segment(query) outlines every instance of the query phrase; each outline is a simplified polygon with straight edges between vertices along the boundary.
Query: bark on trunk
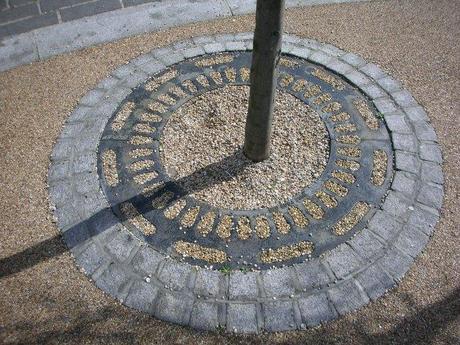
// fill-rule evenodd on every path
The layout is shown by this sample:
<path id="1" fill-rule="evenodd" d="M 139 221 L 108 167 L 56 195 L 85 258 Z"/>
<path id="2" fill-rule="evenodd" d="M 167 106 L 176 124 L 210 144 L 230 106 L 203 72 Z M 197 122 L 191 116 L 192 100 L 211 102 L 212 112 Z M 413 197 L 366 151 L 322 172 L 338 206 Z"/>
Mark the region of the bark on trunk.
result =
<path id="1" fill-rule="evenodd" d="M 256 18 L 250 82 L 251 82 L 249 105 L 245 131 L 244 153 L 250 159 L 254 161 L 262 161 L 269 157 L 272 128 L 273 106 L 276 87 L 276 67 L 280 56 L 281 48 L 284 7 L 284 0 L 257 0 Z"/>

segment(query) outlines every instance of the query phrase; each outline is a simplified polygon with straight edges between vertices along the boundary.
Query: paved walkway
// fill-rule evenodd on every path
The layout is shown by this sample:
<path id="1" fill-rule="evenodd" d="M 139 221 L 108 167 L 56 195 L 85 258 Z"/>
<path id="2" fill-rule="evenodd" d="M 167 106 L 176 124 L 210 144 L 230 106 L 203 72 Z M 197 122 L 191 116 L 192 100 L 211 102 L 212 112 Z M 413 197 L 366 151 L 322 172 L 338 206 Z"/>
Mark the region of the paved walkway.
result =
<path id="1" fill-rule="evenodd" d="M 220 17 L 235 16 L 255 12 L 255 0 L 153 0 L 99 0 L 95 1 L 73 0 L 42 0 L 38 1 L 20 0 L 0 0 L 0 71 L 8 69 L 22 64 L 45 59 L 51 56 L 106 42 L 110 42 L 135 35 L 200 21 L 210 20 Z M 287 0 L 287 6 L 292 7 L 312 5 L 367 1 L 369 0 Z"/>

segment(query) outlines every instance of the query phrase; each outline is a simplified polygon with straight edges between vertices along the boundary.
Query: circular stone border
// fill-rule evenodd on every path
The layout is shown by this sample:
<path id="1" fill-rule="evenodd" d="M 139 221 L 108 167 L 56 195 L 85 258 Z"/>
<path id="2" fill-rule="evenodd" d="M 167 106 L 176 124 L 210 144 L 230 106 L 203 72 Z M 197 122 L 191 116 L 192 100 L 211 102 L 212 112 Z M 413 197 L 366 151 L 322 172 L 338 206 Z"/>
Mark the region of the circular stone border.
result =
<path id="1" fill-rule="evenodd" d="M 402 278 L 427 243 L 438 220 L 443 197 L 442 155 L 435 133 L 424 110 L 405 89 L 377 66 L 331 45 L 289 35 L 283 37 L 283 52 L 322 65 L 345 78 L 370 98 L 379 112 L 383 115 L 390 132 L 395 152 L 395 172 L 391 187 L 381 207 L 373 216 L 365 229 L 343 244 L 318 258 L 288 267 L 245 273 L 239 271 L 219 272 L 178 262 L 158 252 L 132 236 L 113 213 L 100 188 L 96 164 L 99 139 L 109 119 L 133 88 L 154 74 L 182 60 L 210 53 L 244 50 L 252 50 L 252 32 L 199 37 L 177 43 L 145 54 L 120 67 L 85 95 L 69 118 L 53 150 L 48 178 L 51 201 L 58 226 L 77 263 L 97 286 L 129 307 L 144 311 L 164 320 L 205 330 L 225 329 L 230 332 L 252 333 L 301 329 L 314 326 L 359 308 L 382 295 Z"/>

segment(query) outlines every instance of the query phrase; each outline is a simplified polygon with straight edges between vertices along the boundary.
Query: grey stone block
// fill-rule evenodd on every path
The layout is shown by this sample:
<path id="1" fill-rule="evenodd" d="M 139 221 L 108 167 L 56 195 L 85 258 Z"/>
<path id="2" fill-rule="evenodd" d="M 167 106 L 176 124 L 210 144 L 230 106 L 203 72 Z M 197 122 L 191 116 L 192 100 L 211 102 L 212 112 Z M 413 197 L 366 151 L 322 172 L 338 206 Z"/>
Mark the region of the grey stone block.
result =
<path id="1" fill-rule="evenodd" d="M 429 241 L 429 237 L 425 234 L 413 226 L 406 226 L 400 234 L 395 242 L 395 246 L 399 249 L 404 253 L 414 258 L 421 252 Z"/>
<path id="2" fill-rule="evenodd" d="M 391 95 L 397 104 L 401 106 L 402 107 L 408 107 L 415 106 L 418 104 L 417 103 L 413 97 L 409 92 L 405 90 L 395 92 L 391 93 Z"/>
<path id="3" fill-rule="evenodd" d="M 186 58 L 178 51 L 178 52 L 158 57 L 158 63 L 163 64 L 164 64 L 164 67 L 158 68 L 158 64 L 149 66 L 148 67 L 144 66 L 143 67 L 144 70 L 151 75 L 156 73 L 163 69 L 167 66 L 170 66 L 182 61 Z"/>
<path id="4" fill-rule="evenodd" d="M 419 160 L 414 155 L 404 151 L 397 151 L 395 152 L 396 162 L 396 168 L 397 170 L 401 170 L 417 174 L 419 173 L 420 166 L 421 164 Z"/>
<path id="5" fill-rule="evenodd" d="M 332 57 L 330 55 L 320 51 L 314 51 L 316 52 L 312 52 L 312 54 L 308 56 L 308 60 L 324 65 L 325 65 L 330 61 Z"/>
<path id="6" fill-rule="evenodd" d="M 196 37 L 192 38 L 195 44 L 201 45 L 203 44 L 212 43 L 216 41 L 214 36 L 199 36 L 201 37 Z"/>
<path id="7" fill-rule="evenodd" d="M 358 286 L 354 279 L 349 279 L 338 285 L 329 289 L 328 292 L 329 299 L 331 300 L 337 311 L 341 316 L 349 312 L 357 309 L 368 303 L 369 303 L 369 299 L 360 286 Z"/>
<path id="8" fill-rule="evenodd" d="M 326 67 L 327 67 L 331 70 L 343 75 L 349 73 L 352 69 L 352 67 L 350 65 L 343 62 L 335 58 L 328 63 Z"/>
<path id="9" fill-rule="evenodd" d="M 226 50 L 233 51 L 242 51 L 246 49 L 245 43 L 241 41 L 232 41 L 230 42 L 226 42 L 225 45 Z"/>
<path id="10" fill-rule="evenodd" d="M 340 57 L 340 59 L 351 65 L 355 67 L 358 67 L 363 65 L 366 63 L 364 59 L 363 59 L 359 56 L 352 53 L 346 53 L 346 54 Z"/>
<path id="11" fill-rule="evenodd" d="M 364 73 L 368 76 L 374 79 L 378 79 L 383 77 L 386 75 L 385 74 L 380 68 L 380 67 L 374 64 L 370 63 L 368 63 L 360 68 L 360 71 Z"/>
<path id="12" fill-rule="evenodd" d="M 91 109 L 92 111 L 92 107 L 90 107 L 82 105 L 78 105 L 73 111 L 69 117 L 68 122 L 68 123 L 79 122 L 83 122 L 87 120 L 91 117 L 90 112 Z M 98 85 L 102 85 L 103 82 L 107 79 L 111 79 L 110 77 L 105 79 Z"/>
<path id="13" fill-rule="evenodd" d="M 71 170 L 76 174 L 80 173 L 96 171 L 98 169 L 96 168 L 97 160 L 96 153 L 91 152 L 87 152 L 79 155 L 75 155 L 74 159 L 72 161 Z"/>
<path id="14" fill-rule="evenodd" d="M 369 222 L 368 227 L 371 231 L 387 242 L 396 236 L 402 228 L 402 224 L 395 220 L 391 215 L 384 211 L 378 210 Z"/>
<path id="15" fill-rule="evenodd" d="M 378 99 L 373 101 L 378 111 L 385 115 L 393 114 L 398 111 L 395 105 L 390 99 L 386 98 L 381 98 L 383 99 Z"/>
<path id="16" fill-rule="evenodd" d="M 182 50 L 182 55 L 183 53 L 184 57 L 189 58 L 197 56 L 204 55 L 205 53 L 204 49 L 202 47 L 198 46 L 197 46 L 195 47 L 194 47 Z"/>
<path id="17" fill-rule="evenodd" d="M 412 225 L 418 228 L 426 234 L 429 235 L 433 232 L 435 226 L 438 221 L 439 217 L 439 212 L 436 210 L 427 206 L 420 204 L 418 204 L 414 211 L 411 215 L 408 220 L 408 225 Z"/>
<path id="18" fill-rule="evenodd" d="M 308 59 L 311 54 L 312 54 L 312 50 L 302 47 L 297 47 L 293 49 L 292 49 L 290 53 L 295 56 L 305 59 Z"/>
<path id="19" fill-rule="evenodd" d="M 306 290 L 323 286 L 331 282 L 331 279 L 327 273 L 324 267 L 318 258 L 313 260 L 299 264 L 293 266 L 297 274 L 298 279 L 301 289 Z"/>
<path id="20" fill-rule="evenodd" d="M 245 43 L 245 50 L 253 50 L 253 41 L 251 40 L 247 41 Z"/>
<path id="21" fill-rule="evenodd" d="M 163 56 L 165 56 L 176 53 L 177 52 L 169 47 L 161 47 L 163 48 L 159 48 L 152 51 L 151 53 L 155 58 L 159 58 Z"/>
<path id="22" fill-rule="evenodd" d="M 95 243 L 91 243 L 80 255 L 76 256 L 75 260 L 80 267 L 84 270 L 86 274 L 91 276 L 97 269 L 107 262 L 107 258 L 103 255 L 103 251 L 100 248 L 99 249 Z"/>
<path id="23" fill-rule="evenodd" d="M 296 328 L 294 316 L 293 304 L 291 300 L 286 301 L 281 301 L 267 302 L 263 304 L 265 327 L 266 330 L 272 332 L 292 330 Z"/>
<path id="24" fill-rule="evenodd" d="M 429 121 L 429 119 L 424 109 L 420 106 L 414 106 L 410 107 L 404 107 L 404 111 L 407 115 L 411 121 L 415 122 L 422 121 L 422 122 Z"/>
<path id="25" fill-rule="evenodd" d="M 354 70 L 343 76 L 350 81 L 350 82 L 359 87 L 363 85 L 369 84 L 371 81 L 362 73 L 358 71 Z"/>
<path id="26" fill-rule="evenodd" d="M 158 293 L 158 288 L 150 284 L 143 281 L 135 281 L 131 286 L 127 297 L 125 303 L 129 307 L 149 313 L 153 313 L 154 303 L 155 299 Z"/>
<path id="27" fill-rule="evenodd" d="M 356 278 L 367 294 L 372 300 L 375 300 L 381 296 L 387 291 L 392 288 L 395 284 L 394 280 L 376 264 L 373 264 L 363 271 L 358 274 Z"/>
<path id="28" fill-rule="evenodd" d="M 64 8 L 60 9 L 61 17 L 62 21 L 64 22 L 88 16 L 91 16 L 100 13 L 122 8 L 121 4 L 119 0 L 100 0 L 90 3 L 85 3 L 77 6 Z"/>
<path id="29" fill-rule="evenodd" d="M 57 208 L 55 212 L 55 215 L 57 219 L 57 225 L 61 231 L 67 231 L 68 229 L 82 221 L 81 215 L 77 212 L 77 208 L 73 204 L 69 203 Z"/>
<path id="30" fill-rule="evenodd" d="M 438 163 L 442 163 L 442 155 L 441 150 L 438 144 L 422 142 L 420 145 L 420 157 L 424 160 Z"/>
<path id="31" fill-rule="evenodd" d="M 246 32 L 242 33 L 236 33 L 235 35 L 235 39 L 236 41 L 253 40 L 254 35 L 253 32 Z"/>
<path id="32" fill-rule="evenodd" d="M 128 63 L 126 64 L 121 66 L 116 69 L 111 75 L 119 79 L 122 79 L 133 72 L 136 67 L 134 64 L 135 63 Z"/>
<path id="33" fill-rule="evenodd" d="M 224 44 L 220 43 L 208 43 L 210 44 L 205 44 L 203 47 L 206 53 L 210 54 L 224 51 L 225 49 L 225 48 Z"/>
<path id="34" fill-rule="evenodd" d="M 112 296 L 121 299 L 124 294 L 124 290 L 127 286 L 129 277 L 119 264 L 111 263 L 108 267 L 95 281 L 96 285 L 101 289 Z"/>
<path id="35" fill-rule="evenodd" d="M 225 34 L 220 34 L 214 35 L 214 37 L 215 41 L 221 43 L 221 44 L 225 44 L 227 42 L 234 41 L 235 37 L 235 35 L 231 33 L 227 33 Z M 213 43 L 211 42 L 205 42 L 208 43 Z"/>
<path id="36" fill-rule="evenodd" d="M 194 302 L 192 298 L 186 295 L 174 293 L 174 294 L 164 290 L 159 293 L 156 303 L 155 312 L 155 316 L 163 320 L 170 322 L 176 323 L 182 325 L 187 325 L 190 319 L 193 302 Z"/>
<path id="37" fill-rule="evenodd" d="M 197 301 L 194 305 L 192 311 L 190 323 L 190 326 L 197 329 L 206 330 L 215 330 L 219 326 L 218 315 L 218 304 L 214 302 L 207 302 Z"/>
<path id="38" fill-rule="evenodd" d="M 325 44 L 321 45 L 320 49 L 329 55 L 337 57 L 339 57 L 345 54 L 346 53 L 342 50 L 330 44 Z"/>
<path id="39" fill-rule="evenodd" d="M 394 148 L 399 150 L 411 152 L 417 152 L 418 146 L 418 144 L 415 135 L 395 133 L 398 131 L 396 131 L 391 134 L 393 142 Z M 400 120 L 403 121 L 405 120 Z"/>
<path id="40" fill-rule="evenodd" d="M 401 280 L 410 267 L 413 261 L 413 259 L 408 256 L 395 248 L 391 248 L 379 261 L 378 259 L 378 264 L 396 280 Z"/>
<path id="41" fill-rule="evenodd" d="M 206 296 L 218 296 L 219 294 L 221 277 L 222 275 L 221 273 L 216 271 L 204 269 L 198 269 L 196 276 L 195 286 L 194 290 L 197 295 Z"/>
<path id="42" fill-rule="evenodd" d="M 299 308 L 302 316 L 302 320 L 307 326 L 312 327 L 319 325 L 320 323 L 328 321 L 337 318 L 337 313 L 333 307 L 330 304 L 326 294 L 320 293 L 321 294 L 311 295 L 304 298 L 300 298 L 298 301 Z"/>
<path id="43" fill-rule="evenodd" d="M 419 140 L 432 141 L 436 142 L 437 141 L 437 137 L 435 132 L 433 128 L 429 123 L 420 121 L 421 122 L 414 122 L 413 125 L 414 125 L 415 133 Z"/>
<path id="44" fill-rule="evenodd" d="M 262 275 L 264 288 L 266 295 L 270 297 L 273 296 L 289 296 L 295 292 L 294 273 L 292 268 L 284 268 L 280 269 L 276 269 L 263 271 Z"/>
<path id="45" fill-rule="evenodd" d="M 258 331 L 257 316 L 257 308 L 255 304 L 239 304 L 231 302 L 227 304 L 227 331 L 232 332 L 251 333 L 255 333 Z"/>
<path id="46" fill-rule="evenodd" d="M 55 182 L 49 187 L 49 191 L 51 198 L 52 203 L 56 206 L 59 207 L 67 203 L 69 201 L 68 200 L 72 199 L 74 195 L 74 191 L 72 185 L 66 181 L 59 181 Z"/>
<path id="47" fill-rule="evenodd" d="M 396 171 L 393 180 L 391 187 L 394 190 L 398 191 L 402 193 L 408 197 L 412 197 L 415 193 L 416 181 L 412 179 L 412 175 L 409 174 L 401 171 Z"/>
<path id="48" fill-rule="evenodd" d="M 394 131 L 395 132 L 409 134 L 413 132 L 405 120 L 403 115 L 385 115 L 385 120 L 389 128 L 392 131 L 392 135 Z"/>
<path id="49" fill-rule="evenodd" d="M 85 222 L 78 222 L 68 229 L 64 231 L 62 235 L 64 241 L 71 251 L 76 254 L 80 253 L 83 248 L 89 241 L 91 237 L 89 230 Z"/>
<path id="50" fill-rule="evenodd" d="M 154 57 L 150 54 L 146 53 L 148 54 L 143 54 L 139 56 L 132 60 L 131 61 L 137 68 L 154 60 Z"/>
<path id="51" fill-rule="evenodd" d="M 160 262 L 164 259 L 164 256 L 159 253 L 155 250 L 148 246 L 143 246 L 138 252 L 135 256 L 131 262 L 131 264 L 133 267 L 134 271 L 141 273 L 141 274 L 154 275 Z"/>
<path id="52" fill-rule="evenodd" d="M 381 98 L 386 96 L 386 94 L 381 88 L 374 84 L 369 84 L 360 87 L 362 91 L 372 99 L 374 99 Z"/>
<path id="53" fill-rule="evenodd" d="M 410 200 L 405 198 L 403 195 L 398 193 L 394 191 L 390 191 L 387 196 L 383 204 L 383 210 L 389 214 L 394 217 L 398 217 L 404 220 L 406 220 L 410 214 L 411 210 L 410 208 L 412 204 Z"/>
<path id="54" fill-rule="evenodd" d="M 182 263 L 171 260 L 167 260 L 158 275 L 158 279 L 164 283 L 167 287 L 176 290 L 180 290 L 185 288 L 187 284 L 189 276 L 191 272 L 191 266 L 187 264 Z"/>
<path id="55" fill-rule="evenodd" d="M 417 201 L 425 205 L 439 209 L 441 208 L 443 199 L 443 189 L 440 185 L 434 184 L 425 183 L 420 187 L 420 191 L 417 197 Z"/>
<path id="56" fill-rule="evenodd" d="M 377 237 L 368 229 L 364 229 L 348 242 L 348 243 L 355 251 L 360 257 L 366 260 L 370 261 L 383 253 L 384 247 Z M 393 227 L 389 229 L 393 232 Z"/>
<path id="57" fill-rule="evenodd" d="M 377 82 L 385 91 L 390 92 L 396 91 L 401 89 L 402 87 L 400 83 L 396 81 L 392 78 L 388 76 L 377 80 Z"/>
<path id="58" fill-rule="evenodd" d="M 195 46 L 195 44 L 191 39 L 187 39 L 185 40 L 184 40 L 177 42 L 173 44 L 173 50 L 181 50 Z"/>
<path id="59" fill-rule="evenodd" d="M 334 273 L 338 279 L 342 279 L 357 270 L 363 266 L 363 262 L 350 246 L 343 244 L 338 247 L 327 253 L 324 257 L 324 261 L 328 263 L 331 269 Z"/>
<path id="60" fill-rule="evenodd" d="M 427 161 L 422 161 L 421 170 L 421 174 L 422 180 L 433 182 L 438 184 L 442 184 L 444 183 L 444 179 L 442 169 L 440 165 L 436 163 L 426 162 Z"/>
<path id="61" fill-rule="evenodd" d="M 259 274 L 254 272 L 250 272 L 246 273 L 235 271 L 230 274 L 229 287 L 229 298 L 234 300 L 237 299 L 243 300 L 248 299 L 257 299 L 258 295 L 257 277 Z"/>
<path id="62" fill-rule="evenodd" d="M 159 72 L 165 68 L 166 68 L 165 64 L 155 59 L 154 59 L 149 62 L 145 64 L 138 67 L 149 75 L 153 75 Z"/>
<path id="63" fill-rule="evenodd" d="M 108 90 L 114 87 L 120 82 L 120 79 L 113 77 L 114 76 L 109 76 L 101 81 L 97 86 L 98 89 L 101 89 Z M 143 56 L 145 56 L 144 54 Z"/>
<path id="64" fill-rule="evenodd" d="M 83 174 L 75 175 L 74 180 L 74 187 L 76 192 L 84 197 L 88 197 L 88 195 L 100 190 L 99 177 L 96 172 L 89 174 Z"/>
<path id="65" fill-rule="evenodd" d="M 137 86 L 141 83 L 147 80 L 148 76 L 143 70 L 137 70 L 125 78 L 123 83 L 126 87 L 131 88 L 133 88 Z"/>
<path id="66" fill-rule="evenodd" d="M 121 232 L 114 238 L 106 244 L 107 251 L 112 254 L 118 261 L 122 262 L 126 261 L 129 257 L 131 252 L 135 247 L 139 246 L 139 241 L 132 236 L 129 232 Z"/>
<path id="67" fill-rule="evenodd" d="M 68 123 L 64 128 L 61 133 L 60 139 L 67 138 L 75 138 L 80 136 L 84 134 L 85 132 L 85 124 L 83 123 Z"/>

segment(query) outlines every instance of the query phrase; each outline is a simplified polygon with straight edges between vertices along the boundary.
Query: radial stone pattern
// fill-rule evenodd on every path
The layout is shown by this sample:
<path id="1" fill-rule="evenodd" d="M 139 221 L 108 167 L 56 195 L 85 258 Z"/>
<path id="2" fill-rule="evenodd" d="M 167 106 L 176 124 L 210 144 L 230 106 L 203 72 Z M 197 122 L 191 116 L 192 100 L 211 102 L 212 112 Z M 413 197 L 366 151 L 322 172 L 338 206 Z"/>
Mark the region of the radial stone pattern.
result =
<path id="1" fill-rule="evenodd" d="M 251 55 L 251 36 L 242 34 L 198 38 L 151 52 L 120 68 L 84 97 L 72 115 L 53 153 L 49 177 L 51 195 L 60 229 L 77 262 L 99 287 L 131 307 L 145 311 L 162 319 L 202 329 L 225 327 L 228 331 L 240 332 L 279 331 L 313 326 L 355 309 L 380 296 L 404 275 L 416 255 L 423 249 L 436 222 L 443 195 L 440 151 L 433 131 L 423 110 L 400 84 L 387 76 L 376 66 L 332 46 L 288 36 L 279 62 L 272 156 L 266 162 L 252 163 L 241 152 L 244 136 L 244 121 L 249 90 Z"/>

